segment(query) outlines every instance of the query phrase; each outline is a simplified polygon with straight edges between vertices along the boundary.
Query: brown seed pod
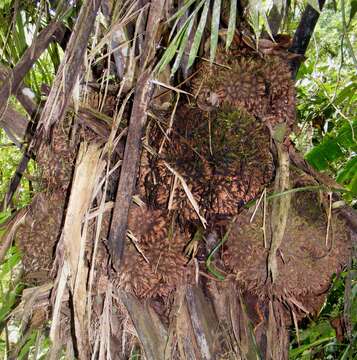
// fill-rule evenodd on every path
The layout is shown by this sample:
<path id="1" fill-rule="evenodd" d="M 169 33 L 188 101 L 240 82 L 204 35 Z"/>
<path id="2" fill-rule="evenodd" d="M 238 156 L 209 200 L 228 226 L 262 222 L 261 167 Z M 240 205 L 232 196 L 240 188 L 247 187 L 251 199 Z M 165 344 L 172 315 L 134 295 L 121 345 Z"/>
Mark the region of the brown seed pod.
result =
<path id="1" fill-rule="evenodd" d="M 121 272 L 117 274 L 112 274 L 113 279 L 116 286 L 134 294 L 140 298 L 157 297 L 166 297 L 180 285 L 187 276 L 186 259 L 183 254 L 183 250 L 189 238 L 188 233 L 182 232 L 177 228 L 172 228 L 169 213 L 165 211 L 153 210 L 133 206 L 129 213 L 129 218 L 128 227 L 136 239 L 135 243 L 128 243 L 126 249 L 123 266 Z"/>
<path id="2" fill-rule="evenodd" d="M 278 252 L 278 277 L 273 285 L 270 283 L 267 272 L 267 263 L 268 249 L 264 247 L 263 227 L 263 212 L 259 209 L 252 223 L 250 223 L 251 214 L 245 212 L 239 215 L 238 220 L 229 236 L 223 255 L 224 262 L 236 277 L 237 281 L 247 290 L 263 297 L 273 296 L 289 304 L 299 314 L 304 316 L 304 309 L 313 314 L 319 311 L 330 285 L 332 275 L 341 271 L 350 254 L 351 245 L 346 224 L 337 214 L 332 213 L 330 219 L 330 227 L 327 245 L 326 241 L 327 225 L 329 216 L 319 200 L 317 193 L 309 192 L 298 192 L 293 195 L 286 228 L 283 240 Z M 299 187 L 301 176 L 293 172 L 293 186 Z M 266 232 L 269 237 L 270 210 L 266 217 Z M 312 184 L 311 179 L 308 183 L 305 176 L 304 185 Z"/>
<path id="3" fill-rule="evenodd" d="M 225 106 L 221 109 L 210 113 L 209 116 L 199 109 L 182 106 L 177 112 L 170 140 L 165 146 L 160 158 L 152 158 L 151 165 L 151 175 L 144 180 L 150 196 L 149 201 L 153 206 L 162 209 L 167 209 L 170 200 L 171 209 L 177 210 L 180 218 L 186 221 L 195 222 L 200 221 L 187 195 L 179 181 L 173 187 L 175 174 L 171 172 L 165 164 L 169 164 L 185 181 L 200 209 L 202 215 L 208 217 L 218 215 L 230 216 L 236 214 L 239 208 L 262 191 L 273 175 L 273 163 L 270 151 L 270 136 L 267 127 L 243 110 L 236 110 L 229 106 Z M 152 147 L 160 143 L 153 135 Z"/>
<path id="4" fill-rule="evenodd" d="M 268 56 L 264 57 L 252 51 L 248 54 L 238 49 L 227 52 L 222 47 L 218 47 L 217 65 L 211 65 L 207 62 L 202 62 L 199 66 L 199 75 L 192 80 L 192 93 L 197 96 L 197 105 L 204 110 L 212 110 L 223 105 L 230 105 L 237 109 L 245 109 L 250 114 L 261 119 L 272 127 L 277 123 L 286 123 L 290 128 L 295 120 L 295 89 L 287 63 L 279 56 Z"/>

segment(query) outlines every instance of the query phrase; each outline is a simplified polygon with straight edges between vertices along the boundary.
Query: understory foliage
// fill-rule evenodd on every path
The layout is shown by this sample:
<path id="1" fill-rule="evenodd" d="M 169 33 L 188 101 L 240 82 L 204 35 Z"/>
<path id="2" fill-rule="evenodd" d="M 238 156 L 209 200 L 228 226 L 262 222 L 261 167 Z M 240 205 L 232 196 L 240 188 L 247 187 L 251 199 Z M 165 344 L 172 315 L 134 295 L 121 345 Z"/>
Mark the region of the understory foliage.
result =
<path id="1" fill-rule="evenodd" d="M 353 202 L 357 194 L 357 140 L 356 136 L 357 124 L 356 105 L 357 95 L 356 59 L 348 39 L 350 35 L 354 44 L 356 29 L 356 22 L 352 20 L 356 11 L 356 3 L 352 1 L 350 6 L 342 2 L 338 3 L 336 11 L 331 2 L 321 15 L 310 46 L 307 60 L 303 63 L 299 72 L 297 85 L 299 100 L 298 110 L 302 132 L 300 138 L 306 145 L 302 148 L 306 153 L 305 157 L 317 170 L 329 173 L 341 184 L 346 188 L 345 198 Z"/>
<path id="2" fill-rule="evenodd" d="M 298 122 L 292 138 L 300 150 L 304 152 L 306 160 L 317 170 L 331 175 L 341 186 L 337 189 L 347 203 L 356 206 L 357 186 L 357 87 L 355 46 L 357 26 L 356 17 L 357 1 L 328 1 L 322 12 L 307 53 L 305 62 L 301 65 L 297 78 L 298 106 Z M 160 57 L 153 71 L 157 74 L 158 83 L 168 83 L 171 78 L 178 79 L 192 70 L 194 62 L 202 53 L 202 47 L 209 49 L 206 61 L 214 63 L 220 35 L 224 38 L 224 47 L 229 48 L 234 39 L 236 26 L 242 21 L 237 1 L 203 0 L 186 0 L 174 11 L 167 11 L 167 22 L 171 29 L 167 46 L 160 48 Z M 291 328 L 290 359 L 353 359 L 357 356 L 357 264 L 353 260 L 347 269 L 335 278 L 328 297 L 320 313 Z M 10 246 L 0 268 L 0 357 L 9 358 L 16 353 L 18 359 L 44 359 L 50 346 L 48 330 L 27 323 L 26 319 L 19 319 L 12 311 L 19 305 L 23 291 L 32 285 L 22 282 L 21 254 L 16 246 Z M 0 63 L 8 68 L 13 68 L 41 29 L 54 20 L 63 21 L 67 30 L 72 31 L 82 1 L 32 1 L 0 0 Z M 100 14 L 97 19 L 85 60 L 87 69 L 93 66 L 101 76 L 103 90 L 114 83 L 115 76 L 110 69 L 111 65 L 103 34 L 112 33 L 112 27 Z M 38 102 L 46 99 L 41 84 L 51 85 L 63 55 L 63 49 L 56 43 L 51 43 L 25 78 L 23 85 L 31 89 L 34 99 Z M 248 45 L 254 49 L 262 38 L 269 39 L 275 35 L 272 23 L 272 4 L 266 1 L 250 0 L 246 16 L 248 21 L 244 26 L 252 26 L 254 36 L 244 39 Z M 11 179 L 23 154 L 7 137 L 4 131 L 0 129 L 0 200 L 5 197 Z M 0 225 L 10 218 L 12 211 L 28 205 L 38 189 L 33 188 L 32 180 L 39 176 L 35 164 L 31 161 L 12 202 L 8 208 L 0 210 Z M 302 12 L 307 3 L 317 10 L 317 1 L 311 0 L 306 2 L 273 2 L 283 16 L 280 32 L 293 35 Z M 124 32 L 119 40 L 123 56 L 131 57 L 133 67 L 125 69 L 122 76 L 135 83 L 135 55 L 126 44 L 133 40 Z M 122 15 L 119 4 L 114 12 L 114 18 L 120 19 L 125 23 L 131 17 L 137 15 L 136 10 L 128 11 L 128 18 Z M 139 23 L 133 30 L 136 41 L 141 42 L 138 33 L 143 30 Z M 133 347 L 131 359 L 140 359 L 140 351 Z M 74 109 L 82 84 L 76 84 Z M 127 8 L 134 7 L 135 1 L 128 1 Z M 350 320 L 347 324 L 342 321 L 343 315 Z M 104 7 L 116 2 L 104 1 Z M 103 61 L 109 63 L 108 67 L 103 69 Z M 30 317 L 31 309 L 26 309 L 25 313 Z M 11 102 L 18 107 L 16 100 L 12 97 Z M 273 41 L 267 48 L 274 47 Z M 142 17 L 142 8 L 138 12 Z"/>
<path id="3" fill-rule="evenodd" d="M 307 60 L 302 64 L 297 77 L 299 127 L 301 128 L 301 133 L 297 135 L 297 143 L 305 153 L 305 157 L 317 170 L 329 173 L 344 187 L 343 197 L 355 206 L 357 195 L 357 118 L 356 107 L 357 95 L 356 58 L 346 41 L 346 37 L 356 33 L 357 25 L 353 18 L 357 10 L 357 3 L 352 1 L 350 5 L 340 1 L 336 4 L 328 3 L 321 15 L 307 54 Z M 356 261 L 351 267 L 335 278 L 327 300 L 317 317 L 304 323 L 298 334 L 294 331 L 295 336 L 291 343 L 291 359 L 351 359 L 357 355 L 356 319 L 357 307 L 357 284 Z M 345 325 L 340 320 L 347 310 L 351 317 L 349 340 L 340 341 L 339 334 Z M 352 35 L 352 44 L 356 45 L 356 37 Z M 346 7 L 342 12 L 342 6 Z"/>

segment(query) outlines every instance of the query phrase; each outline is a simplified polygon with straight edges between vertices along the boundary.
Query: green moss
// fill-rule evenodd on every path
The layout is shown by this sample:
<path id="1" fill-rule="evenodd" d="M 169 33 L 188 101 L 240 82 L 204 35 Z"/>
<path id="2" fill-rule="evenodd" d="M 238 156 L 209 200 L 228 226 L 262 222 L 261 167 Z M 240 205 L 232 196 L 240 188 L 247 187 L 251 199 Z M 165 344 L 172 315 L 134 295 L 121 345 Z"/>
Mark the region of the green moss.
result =
<path id="1" fill-rule="evenodd" d="M 228 163 L 239 159 L 242 160 L 254 157 L 259 143 L 262 138 L 260 135 L 262 128 L 258 121 L 244 111 L 240 110 L 229 111 L 229 109 L 224 109 L 218 112 L 215 119 L 212 123 L 211 140 L 214 157 L 216 161 L 222 161 Z M 249 139 L 249 143 L 247 147 L 247 139 Z M 264 135 L 263 138 L 267 139 Z"/>

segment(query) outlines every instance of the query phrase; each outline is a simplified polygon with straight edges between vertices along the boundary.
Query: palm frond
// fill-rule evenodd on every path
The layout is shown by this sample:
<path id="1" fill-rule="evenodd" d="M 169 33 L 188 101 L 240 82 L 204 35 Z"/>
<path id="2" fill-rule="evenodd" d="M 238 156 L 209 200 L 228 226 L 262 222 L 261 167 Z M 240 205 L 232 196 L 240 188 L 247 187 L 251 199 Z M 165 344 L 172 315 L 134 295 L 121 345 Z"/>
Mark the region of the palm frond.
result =
<path id="1" fill-rule="evenodd" d="M 191 67 L 194 62 L 198 52 L 201 42 L 204 30 L 206 25 L 208 12 L 209 8 L 209 2 L 206 2 L 204 6 L 198 26 L 196 30 L 195 36 L 193 41 L 189 55 L 188 63 L 187 65 L 187 69 Z"/>
<path id="2" fill-rule="evenodd" d="M 213 8 L 212 13 L 211 35 L 210 44 L 210 62 L 213 63 L 215 56 L 217 48 L 220 19 L 221 5 L 221 0 L 214 0 Z"/>
<path id="3" fill-rule="evenodd" d="M 236 27 L 237 7 L 237 0 L 231 0 L 230 7 L 229 23 L 228 26 L 226 44 L 226 49 L 227 51 L 232 42 L 234 35 Z"/>
<path id="4" fill-rule="evenodd" d="M 186 49 L 189 51 L 189 55 L 186 70 L 190 68 L 193 64 L 198 55 L 203 39 L 203 35 L 206 28 L 210 25 L 210 50 L 209 59 L 212 64 L 216 56 L 219 34 L 221 17 L 224 12 L 222 0 L 189 0 L 172 15 L 167 21 L 167 24 L 175 20 L 169 36 L 169 43 L 155 70 L 161 72 L 173 59 L 177 53 L 171 74 L 174 74 L 180 66 L 183 55 Z M 268 20 L 267 15 L 271 9 L 272 3 L 261 0 L 250 0 L 248 6 L 248 19 L 254 31 L 257 43 L 264 27 L 271 38 L 273 37 Z M 226 41 L 226 49 L 228 50 L 233 40 L 236 28 L 238 6 L 237 5 L 237 0 L 231 0 L 229 7 L 228 25 Z M 194 27 L 195 19 L 200 16 L 192 44 L 188 47 L 189 37 Z M 281 12 L 285 5 L 285 0 L 278 1 L 278 8 Z M 189 17 L 179 26 L 181 18 L 189 12 Z"/>

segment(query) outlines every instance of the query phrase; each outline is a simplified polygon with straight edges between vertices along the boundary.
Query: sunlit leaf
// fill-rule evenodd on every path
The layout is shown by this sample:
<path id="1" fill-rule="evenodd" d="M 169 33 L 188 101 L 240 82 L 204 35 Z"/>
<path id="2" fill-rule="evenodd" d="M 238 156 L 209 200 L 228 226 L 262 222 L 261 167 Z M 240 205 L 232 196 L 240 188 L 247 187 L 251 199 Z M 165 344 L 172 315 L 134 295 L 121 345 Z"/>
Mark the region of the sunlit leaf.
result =
<path id="1" fill-rule="evenodd" d="M 191 33 L 195 18 L 193 17 L 192 17 L 185 31 L 183 38 L 182 38 L 178 54 L 177 55 L 173 66 L 171 71 L 171 75 L 172 75 L 176 72 L 179 67 L 180 63 L 186 47 L 187 45 L 188 39 Z"/>
<path id="2" fill-rule="evenodd" d="M 188 22 L 187 24 L 183 26 L 170 43 L 168 47 L 164 53 L 156 67 L 155 71 L 160 72 L 169 64 L 174 57 L 178 48 L 180 45 L 183 38 L 185 34 L 185 32 L 188 26 Z"/>
<path id="3" fill-rule="evenodd" d="M 314 9 L 319 13 L 321 12 L 320 9 L 319 3 L 318 0 L 307 0 L 307 3 Z"/>
<path id="4" fill-rule="evenodd" d="M 209 8 L 209 1 L 206 1 L 204 5 L 199 23 L 196 31 L 192 45 L 190 50 L 188 62 L 187 67 L 187 69 L 191 67 L 197 55 L 199 47 L 200 46 L 202 37 L 206 23 L 207 19 L 207 16 Z"/>
<path id="5" fill-rule="evenodd" d="M 8 258 L 1 266 L 0 277 L 1 281 L 2 280 L 6 274 L 7 274 L 14 269 L 15 266 L 20 262 L 21 258 L 19 251 L 14 247 L 13 246 L 7 254 Z"/>
<path id="6" fill-rule="evenodd" d="M 351 21 L 354 17 L 356 15 L 357 9 L 357 0 L 351 0 L 351 7 L 350 14 L 350 18 L 348 22 L 352 22 Z"/>
<path id="7" fill-rule="evenodd" d="M 260 25 L 260 23 L 261 1 L 257 0 L 250 0 L 249 3 L 249 15 L 248 19 L 253 29 L 256 39 L 256 40 L 257 45 L 260 37 L 261 30 Z"/>
<path id="8" fill-rule="evenodd" d="M 218 41 L 219 30 L 220 18 L 221 0 L 214 0 L 213 8 L 212 13 L 212 24 L 211 28 L 210 49 L 210 62 L 213 63 L 215 57 Z"/>
<path id="9" fill-rule="evenodd" d="M 280 13 L 281 13 L 283 9 L 285 4 L 285 0 L 273 0 L 273 3 L 276 7 L 279 12 Z"/>
<path id="10" fill-rule="evenodd" d="M 351 21 L 354 17 L 357 11 L 357 0 L 351 0 L 350 15 L 349 22 L 351 22 Z"/>
<path id="11" fill-rule="evenodd" d="M 269 24 L 267 16 L 265 12 L 264 12 L 260 15 L 262 15 L 262 19 L 263 19 L 264 26 L 268 34 L 273 41 L 274 41 L 274 38 Z"/>
<path id="12" fill-rule="evenodd" d="M 167 20 L 167 24 L 168 23 L 175 19 L 182 17 L 190 6 L 195 2 L 198 0 L 188 0 L 178 11 Z"/>
<path id="13" fill-rule="evenodd" d="M 353 196 L 357 195 L 357 166 L 355 169 L 354 175 L 351 180 L 349 185 L 348 186 L 348 187 L 351 192 Z"/>
<path id="14" fill-rule="evenodd" d="M 171 41 L 174 35 L 178 24 L 180 23 L 181 19 L 179 18 L 177 18 L 170 32 L 168 39 L 169 43 Z"/>
<path id="15" fill-rule="evenodd" d="M 328 342 L 334 339 L 334 336 L 330 336 L 330 337 L 323 338 L 316 341 L 303 346 L 297 347 L 299 348 L 294 349 L 289 352 L 289 359 L 302 359 L 302 357 L 300 357 L 306 350 L 311 349 L 312 349 L 317 346 Z"/>
<path id="16" fill-rule="evenodd" d="M 12 0 L 1 0 L 0 3 L 0 9 L 3 9 L 11 4 Z"/>
<path id="17" fill-rule="evenodd" d="M 357 82 L 354 82 L 344 87 L 339 93 L 336 98 L 334 102 L 335 105 L 338 105 L 347 99 L 349 100 L 356 94 L 357 88 Z"/>
<path id="18" fill-rule="evenodd" d="M 334 161 L 339 158 L 343 155 L 343 153 L 340 147 L 335 139 L 325 139 L 322 143 L 310 151 L 305 157 L 311 164 L 319 170 L 323 170 L 328 167 L 328 163 Z"/>
<path id="19" fill-rule="evenodd" d="M 353 150 L 357 145 L 357 120 L 355 120 L 352 124 L 348 123 L 344 124 L 338 132 L 336 139 L 337 142 L 346 149 L 352 148 Z"/>
<path id="20" fill-rule="evenodd" d="M 8 210 L 0 212 L 0 225 L 4 223 L 10 216 L 11 214 L 10 210 Z M 1 226 L 0 229 L 1 231 Z"/>
<path id="21" fill-rule="evenodd" d="M 193 21 L 198 12 L 206 0 L 201 0 L 201 2 L 196 6 L 194 10 L 186 20 L 174 38 L 170 43 L 159 62 L 155 69 L 155 71 L 161 72 L 165 67 L 172 60 L 179 48 L 184 49 L 186 44 L 188 40 L 189 33 L 187 31 L 189 27 L 193 25 Z"/>
<path id="22" fill-rule="evenodd" d="M 25 343 L 20 352 L 18 356 L 18 360 L 21 360 L 27 358 L 31 348 L 35 345 L 38 331 L 33 331 Z"/>
<path id="23" fill-rule="evenodd" d="M 357 156 L 355 156 L 347 162 L 343 168 L 338 174 L 336 181 L 340 183 L 343 183 L 351 181 L 352 177 L 356 174 L 357 174 Z"/>
<path id="24" fill-rule="evenodd" d="M 351 124 L 347 123 L 342 126 L 339 130 L 335 136 L 330 134 L 324 138 L 322 142 L 306 154 L 305 157 L 309 162 L 313 166 L 319 170 L 324 170 L 328 168 L 330 162 L 332 162 L 344 156 L 344 152 L 346 151 L 355 149 L 357 145 L 357 120 Z"/>
<path id="25" fill-rule="evenodd" d="M 7 295 L 2 297 L 2 302 L 0 310 L 0 326 L 3 321 L 7 318 L 10 312 L 17 301 L 19 296 L 20 295 L 22 291 L 24 286 L 21 284 L 17 284 L 15 288 L 6 293 L 6 294 Z"/>
<path id="26" fill-rule="evenodd" d="M 231 0 L 230 7 L 229 23 L 228 26 L 226 42 L 226 50 L 228 50 L 228 49 L 231 44 L 235 33 L 236 27 L 237 7 L 237 0 Z"/>

